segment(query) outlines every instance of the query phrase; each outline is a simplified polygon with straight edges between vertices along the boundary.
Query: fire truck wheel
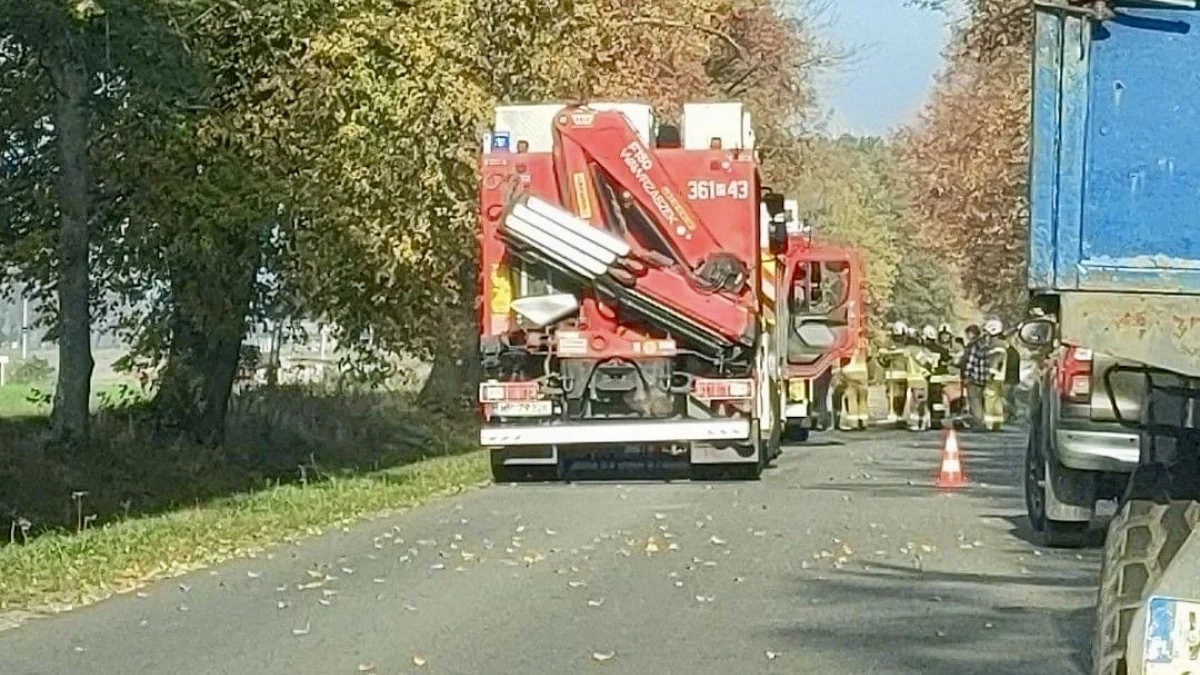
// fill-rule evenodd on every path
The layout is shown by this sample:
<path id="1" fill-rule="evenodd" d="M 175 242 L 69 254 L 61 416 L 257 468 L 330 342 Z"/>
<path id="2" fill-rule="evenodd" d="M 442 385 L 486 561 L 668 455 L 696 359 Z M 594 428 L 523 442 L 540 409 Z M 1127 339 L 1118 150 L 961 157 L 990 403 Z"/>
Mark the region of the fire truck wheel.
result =
<path id="1" fill-rule="evenodd" d="M 784 437 L 788 443 L 804 443 L 809 439 L 810 433 L 810 429 L 806 426 L 802 426 L 798 424 L 789 424 L 785 426 Z"/>
<path id="2" fill-rule="evenodd" d="M 1146 499 L 1129 499 L 1110 522 L 1102 563 L 1092 650 L 1092 670 L 1097 675 L 1124 675 L 1128 670 L 1127 644 L 1134 615 L 1145 600 L 1147 590 L 1152 589 L 1200 519 L 1200 502 L 1193 500 L 1178 500 L 1162 504 Z"/>
<path id="3" fill-rule="evenodd" d="M 507 483 L 559 481 L 558 466 L 534 466 L 506 465 L 493 459 L 491 466 L 493 480 L 495 484 Z"/>
<path id="4" fill-rule="evenodd" d="M 760 479 L 764 466 L 764 460 L 752 463 L 699 465 L 691 465 L 690 470 L 691 481 L 722 481 L 729 480 L 756 481 Z"/>

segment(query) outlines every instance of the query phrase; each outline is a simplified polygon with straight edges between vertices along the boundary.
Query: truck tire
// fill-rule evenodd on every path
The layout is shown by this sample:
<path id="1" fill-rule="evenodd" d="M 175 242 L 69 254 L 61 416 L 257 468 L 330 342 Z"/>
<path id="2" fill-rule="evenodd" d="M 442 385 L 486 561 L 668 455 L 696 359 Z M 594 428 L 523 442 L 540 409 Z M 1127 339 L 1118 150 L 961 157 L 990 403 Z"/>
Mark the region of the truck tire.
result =
<path id="1" fill-rule="evenodd" d="M 1042 545 L 1053 548 L 1078 548 L 1086 545 L 1089 526 L 1089 522 L 1056 521 L 1046 517 L 1046 485 L 1051 479 L 1050 473 L 1051 469 L 1042 448 L 1042 439 L 1038 428 L 1031 428 L 1027 444 L 1023 488 L 1028 517 L 1032 529 Z"/>
<path id="2" fill-rule="evenodd" d="M 1178 500 L 1162 504 L 1146 499 L 1129 499 L 1110 522 L 1102 563 L 1092 650 L 1092 667 L 1094 675 L 1124 675 L 1129 671 L 1128 658 L 1138 658 L 1125 652 L 1133 616 L 1200 519 L 1200 502 L 1193 500 Z"/>

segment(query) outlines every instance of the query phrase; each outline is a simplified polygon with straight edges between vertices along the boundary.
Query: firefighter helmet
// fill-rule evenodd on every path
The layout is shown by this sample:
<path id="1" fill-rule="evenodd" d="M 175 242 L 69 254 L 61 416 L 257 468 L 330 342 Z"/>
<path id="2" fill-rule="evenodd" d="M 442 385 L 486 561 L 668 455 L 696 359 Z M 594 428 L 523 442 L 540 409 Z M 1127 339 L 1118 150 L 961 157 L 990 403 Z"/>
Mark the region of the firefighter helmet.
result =
<path id="1" fill-rule="evenodd" d="M 891 328 L 891 332 L 893 336 L 898 337 L 906 335 L 908 331 L 908 327 L 903 321 L 899 321 L 894 322 Z"/>
<path id="2" fill-rule="evenodd" d="M 922 337 L 926 340 L 932 341 L 937 339 L 938 331 L 931 325 L 925 325 L 922 330 Z"/>
<path id="3" fill-rule="evenodd" d="M 1003 325 L 999 319 L 989 319 L 984 326 L 984 332 L 991 336 L 999 336 L 1003 331 Z"/>

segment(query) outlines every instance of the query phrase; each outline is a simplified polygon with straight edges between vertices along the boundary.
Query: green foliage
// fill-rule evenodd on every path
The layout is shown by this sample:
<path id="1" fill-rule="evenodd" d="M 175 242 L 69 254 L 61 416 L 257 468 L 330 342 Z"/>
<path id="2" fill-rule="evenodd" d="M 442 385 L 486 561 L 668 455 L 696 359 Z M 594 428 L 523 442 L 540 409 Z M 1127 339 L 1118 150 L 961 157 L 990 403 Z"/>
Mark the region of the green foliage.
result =
<path id="1" fill-rule="evenodd" d="M 647 98 L 670 114 L 686 99 L 737 97 L 753 109 L 772 177 L 786 175 L 797 160 L 793 130 L 803 126 L 814 105 L 812 75 L 831 58 L 805 11 L 749 0 L 684 0 L 659 7 L 626 0 L 451 0 L 382 4 L 368 0 L 217 3 L 198 0 L 97 0 L 75 15 L 52 0 L 0 0 L 0 94 L 20 103 L 0 112 L 0 132 L 23 153 L 16 173 L 0 180 L 0 253 L 43 300 L 56 289 L 58 156 L 44 120 L 55 110 L 56 92 L 47 57 L 79 65 L 94 88 L 84 104 L 87 121 L 93 315 L 116 320 L 120 331 L 134 346 L 129 363 L 165 367 L 156 402 L 174 416 L 210 424 L 223 407 L 224 373 L 238 368 L 236 343 L 253 324 L 313 319 L 334 326 L 333 338 L 350 350 L 347 365 L 378 381 L 388 377 L 386 353 L 452 354 L 473 318 L 475 168 L 479 138 L 495 102 L 586 98 Z"/>

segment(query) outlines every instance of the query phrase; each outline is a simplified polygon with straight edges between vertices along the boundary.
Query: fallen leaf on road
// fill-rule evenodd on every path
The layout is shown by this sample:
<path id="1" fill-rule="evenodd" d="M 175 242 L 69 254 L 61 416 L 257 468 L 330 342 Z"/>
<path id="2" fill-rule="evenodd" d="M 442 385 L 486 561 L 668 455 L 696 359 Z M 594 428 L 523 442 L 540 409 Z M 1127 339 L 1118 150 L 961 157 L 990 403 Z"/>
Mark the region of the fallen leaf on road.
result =
<path id="1" fill-rule="evenodd" d="M 700 595 L 696 595 L 695 598 L 698 602 L 705 603 L 712 603 L 715 599 L 715 597 L 710 595 L 708 596 Z"/>
<path id="2" fill-rule="evenodd" d="M 618 550 L 619 554 L 625 557 L 628 557 L 632 554 L 627 550 L 623 548 Z"/>
<path id="3" fill-rule="evenodd" d="M 937 631 L 936 632 L 936 636 L 939 637 L 945 637 L 946 634 L 945 631 L 939 630 Z"/>
<path id="4" fill-rule="evenodd" d="M 182 604 L 178 606 L 178 611 L 182 612 L 186 612 L 189 611 L 189 607 L 185 604 Z"/>
<path id="5" fill-rule="evenodd" d="M 516 530 L 514 530 L 518 533 L 521 533 L 525 531 L 526 527 L 524 524 L 517 526 Z"/>
<path id="6" fill-rule="evenodd" d="M 319 604 L 326 607 L 331 606 L 332 602 L 327 599 L 322 598 L 318 599 L 318 604 Z"/>
<path id="7" fill-rule="evenodd" d="M 304 628 L 292 628 L 292 634 L 296 636 L 300 636 L 309 634 L 311 626 L 310 627 L 310 622 L 306 622 Z"/>
<path id="8" fill-rule="evenodd" d="M 683 585 L 683 581 L 677 580 L 673 584 L 677 587 L 682 587 Z"/>
<path id="9" fill-rule="evenodd" d="M 727 541 L 722 539 L 714 535 L 715 536 L 710 537 L 709 541 L 711 544 L 721 546 L 727 544 Z"/>
<path id="10" fill-rule="evenodd" d="M 325 597 L 331 597 L 338 594 L 338 591 L 333 589 L 323 589 L 321 594 Z"/>
<path id="11" fill-rule="evenodd" d="M 262 574 L 261 572 L 250 571 L 248 570 L 246 575 L 250 578 L 254 579 L 259 578 L 263 575 Z"/>
<path id="12" fill-rule="evenodd" d="M 286 601 L 280 600 L 281 601 L 277 601 L 277 609 L 284 609 L 288 607 L 288 603 Z"/>
<path id="13" fill-rule="evenodd" d="M 431 566 L 432 571 L 433 570 L 444 570 L 446 566 L 442 563 L 436 563 Z"/>
<path id="14" fill-rule="evenodd" d="M 661 513 L 655 513 L 654 516 L 656 520 L 664 520 L 666 517 L 666 515 Z"/>
<path id="15" fill-rule="evenodd" d="M 135 593 L 136 597 L 141 598 L 148 598 L 150 594 L 140 591 L 139 591 Z"/>
<path id="16" fill-rule="evenodd" d="M 416 607 L 410 604 L 406 604 L 402 607 L 407 611 L 416 611 L 417 609 Z"/>
<path id="17" fill-rule="evenodd" d="M 374 578 L 372 583 L 378 584 L 382 584 L 386 583 L 386 579 L 382 578 Z"/>
<path id="18" fill-rule="evenodd" d="M 648 540 L 644 550 L 648 555 L 654 553 L 660 552 L 660 549 L 656 542 L 652 539 Z"/>
<path id="19" fill-rule="evenodd" d="M 740 583 L 744 581 L 744 577 L 743 577 L 738 576 L 733 578 L 734 583 Z"/>
<path id="20" fill-rule="evenodd" d="M 993 624 L 990 622 L 988 622 L 984 624 L 984 627 L 985 629 L 989 629 L 993 628 Z"/>
<path id="21" fill-rule="evenodd" d="M 586 583 L 583 581 L 575 580 L 571 580 L 573 581 L 568 581 L 568 586 L 572 588 L 576 588 L 585 587 Z"/>
<path id="22" fill-rule="evenodd" d="M 191 587 L 185 584 L 179 584 L 179 586 L 178 586 L 181 591 L 185 593 L 189 591 Z"/>
<path id="23" fill-rule="evenodd" d="M 426 659 L 418 655 L 414 655 L 412 659 L 413 664 L 418 667 L 424 667 L 428 661 Z"/>
<path id="24" fill-rule="evenodd" d="M 587 603 L 589 607 L 597 608 L 602 606 L 605 600 L 602 599 L 588 599 Z"/>
<path id="25" fill-rule="evenodd" d="M 353 575 L 355 571 L 353 568 L 343 567 L 342 566 L 341 571 L 347 575 Z"/>
<path id="26" fill-rule="evenodd" d="M 358 672 L 375 672 L 375 665 L 372 663 L 362 663 L 357 666 Z"/>
<path id="27" fill-rule="evenodd" d="M 781 654 L 770 650 L 766 650 L 765 654 L 768 660 L 775 660 Z"/>
<path id="28" fill-rule="evenodd" d="M 554 536 L 558 533 L 555 530 L 548 528 L 545 529 L 545 534 L 548 536 Z"/>
<path id="29" fill-rule="evenodd" d="M 615 657 L 615 652 L 612 651 L 608 652 L 597 652 L 593 651 L 591 655 L 592 659 L 598 662 L 605 662 L 610 660 Z"/>
<path id="30" fill-rule="evenodd" d="M 419 539 L 415 542 L 420 546 L 436 546 L 437 542 L 435 540 L 423 539 Z"/>
<path id="31" fill-rule="evenodd" d="M 679 550 L 679 546 L 676 542 L 672 542 L 668 544 L 668 549 L 671 550 Z"/>

